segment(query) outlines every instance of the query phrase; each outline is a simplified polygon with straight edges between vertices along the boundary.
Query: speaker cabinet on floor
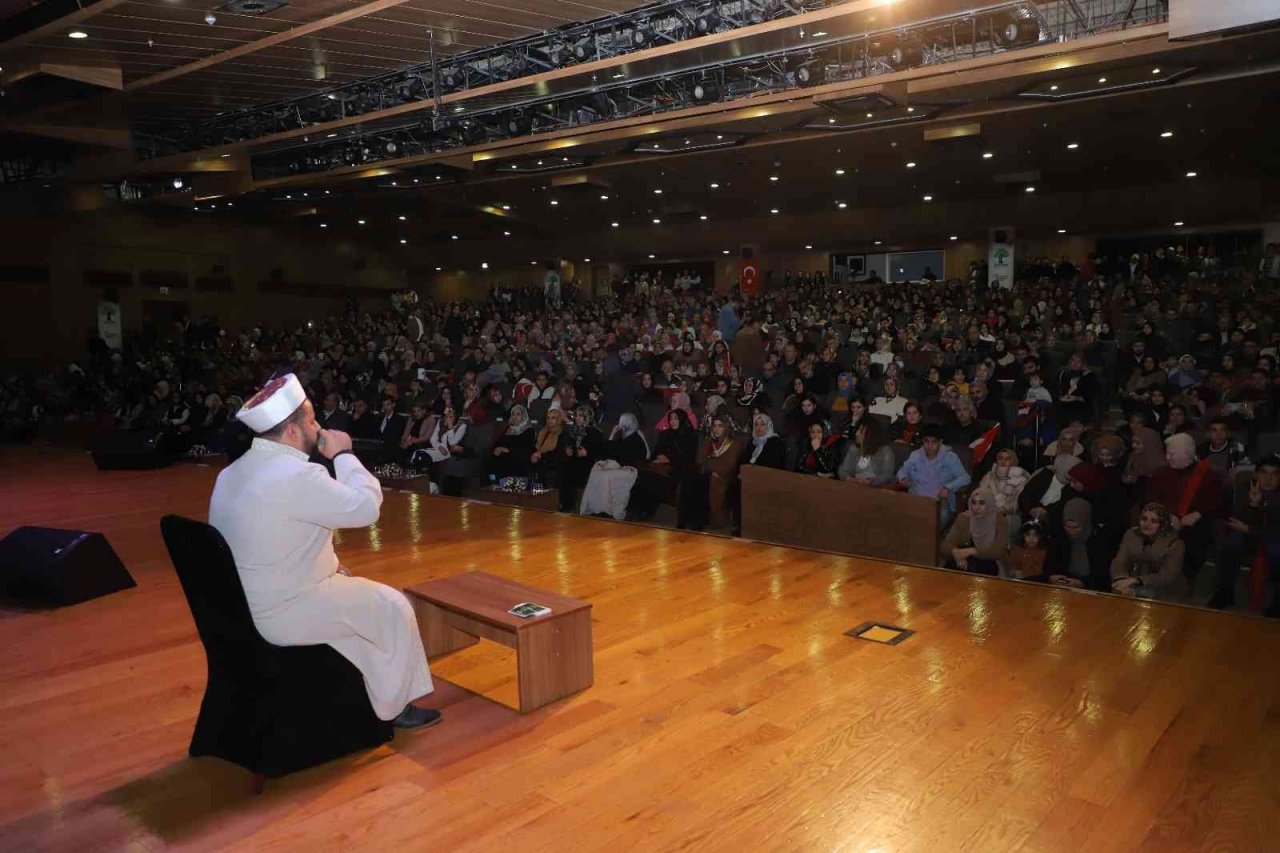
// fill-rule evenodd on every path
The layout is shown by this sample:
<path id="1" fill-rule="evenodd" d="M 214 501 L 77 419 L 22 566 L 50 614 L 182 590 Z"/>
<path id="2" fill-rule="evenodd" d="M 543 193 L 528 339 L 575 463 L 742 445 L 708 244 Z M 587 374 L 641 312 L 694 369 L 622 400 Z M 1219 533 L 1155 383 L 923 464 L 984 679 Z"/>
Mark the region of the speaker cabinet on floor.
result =
<path id="1" fill-rule="evenodd" d="M 0 541 L 0 599 L 25 606 L 38 607 L 55 607 L 75 604 L 135 586 L 135 582 L 103 535 L 89 532 L 27 526 L 18 528 Z"/>

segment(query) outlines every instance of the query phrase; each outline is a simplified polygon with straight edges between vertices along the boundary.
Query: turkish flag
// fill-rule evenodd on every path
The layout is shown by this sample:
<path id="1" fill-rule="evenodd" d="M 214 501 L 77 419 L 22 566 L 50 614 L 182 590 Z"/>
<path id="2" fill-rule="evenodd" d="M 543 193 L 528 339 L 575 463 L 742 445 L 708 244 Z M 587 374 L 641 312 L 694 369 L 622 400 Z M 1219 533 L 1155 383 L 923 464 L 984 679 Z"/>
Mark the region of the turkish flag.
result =
<path id="1" fill-rule="evenodd" d="M 754 295 L 758 295 L 760 288 L 760 272 L 757 260 L 753 259 L 743 259 L 740 275 L 740 289 L 743 294 Z"/>

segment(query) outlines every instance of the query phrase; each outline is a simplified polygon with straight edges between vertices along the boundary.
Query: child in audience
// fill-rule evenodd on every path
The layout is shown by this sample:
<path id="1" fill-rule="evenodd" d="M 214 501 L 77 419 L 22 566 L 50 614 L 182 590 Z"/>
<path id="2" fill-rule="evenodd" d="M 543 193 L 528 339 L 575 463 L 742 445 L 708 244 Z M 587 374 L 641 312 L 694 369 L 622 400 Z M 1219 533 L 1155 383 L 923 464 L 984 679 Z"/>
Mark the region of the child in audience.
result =
<path id="1" fill-rule="evenodd" d="M 1043 575 L 1046 552 L 1045 530 L 1041 523 L 1033 520 L 1022 525 L 1018 535 L 1019 543 L 1013 546 L 1007 563 L 1010 576 L 1017 579 L 1028 579 L 1039 578 Z"/>

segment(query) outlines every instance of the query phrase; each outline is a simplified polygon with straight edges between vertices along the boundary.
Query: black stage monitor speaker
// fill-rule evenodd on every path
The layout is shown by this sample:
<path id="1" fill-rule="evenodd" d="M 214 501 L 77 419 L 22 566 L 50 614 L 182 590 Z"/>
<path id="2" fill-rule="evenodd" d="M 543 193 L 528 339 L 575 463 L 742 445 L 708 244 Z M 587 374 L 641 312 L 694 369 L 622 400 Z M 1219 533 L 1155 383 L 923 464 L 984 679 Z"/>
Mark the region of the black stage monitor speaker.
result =
<path id="1" fill-rule="evenodd" d="M 26 606 L 63 606 L 75 604 L 135 586 L 135 582 L 103 535 L 90 532 L 26 526 L 16 529 L 0 541 L 0 598 Z"/>
<path id="2" fill-rule="evenodd" d="M 99 470 L 144 469 L 154 469 L 168 466 L 174 461 L 172 455 L 167 451 L 162 433 L 154 430 L 128 431 L 121 430 L 105 433 L 92 444 L 90 451 Z"/>

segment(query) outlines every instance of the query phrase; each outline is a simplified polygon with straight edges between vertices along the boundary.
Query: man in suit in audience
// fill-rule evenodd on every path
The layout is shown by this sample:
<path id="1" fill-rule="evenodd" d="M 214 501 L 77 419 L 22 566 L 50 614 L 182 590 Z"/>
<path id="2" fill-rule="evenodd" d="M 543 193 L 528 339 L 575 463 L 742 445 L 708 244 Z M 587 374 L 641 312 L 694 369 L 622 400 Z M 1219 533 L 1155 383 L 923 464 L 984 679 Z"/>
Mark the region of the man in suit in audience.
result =
<path id="1" fill-rule="evenodd" d="M 380 439 L 389 449 L 397 447 L 403 434 L 406 422 L 406 415 L 396 414 L 396 402 L 393 398 L 387 397 L 383 399 L 381 415 L 376 422 L 376 431 L 372 437 Z"/>
<path id="2" fill-rule="evenodd" d="M 337 394 L 332 392 L 325 395 L 322 411 L 317 414 L 316 419 L 322 429 L 335 430 L 346 432 L 351 432 L 351 419 L 349 415 L 341 410 L 339 406 L 339 398 Z"/>

